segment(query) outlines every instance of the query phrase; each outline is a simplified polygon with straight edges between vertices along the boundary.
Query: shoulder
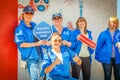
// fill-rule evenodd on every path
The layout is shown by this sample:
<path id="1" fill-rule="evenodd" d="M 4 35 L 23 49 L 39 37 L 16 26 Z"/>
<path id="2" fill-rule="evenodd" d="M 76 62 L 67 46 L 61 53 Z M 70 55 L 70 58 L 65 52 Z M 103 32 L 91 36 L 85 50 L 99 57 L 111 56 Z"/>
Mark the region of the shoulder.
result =
<path id="1" fill-rule="evenodd" d="M 80 29 L 75 29 L 74 32 L 78 32 L 79 30 Z"/>
<path id="2" fill-rule="evenodd" d="M 91 30 L 87 30 L 88 33 L 92 33 L 92 31 Z"/>
<path id="3" fill-rule="evenodd" d="M 77 29 L 73 30 L 74 35 L 75 34 L 77 34 L 81 33 L 79 29 Z"/>
<path id="4" fill-rule="evenodd" d="M 35 22 L 30 22 L 30 23 L 33 28 L 37 25 L 36 24 Z"/>
<path id="5" fill-rule="evenodd" d="M 100 35 L 106 35 L 108 31 L 109 30 L 105 30 L 101 32 L 100 31 Z"/>
<path id="6" fill-rule="evenodd" d="M 17 32 L 21 32 L 19 31 L 23 32 L 23 26 L 22 25 L 18 25 L 15 30 L 15 34 Z"/>

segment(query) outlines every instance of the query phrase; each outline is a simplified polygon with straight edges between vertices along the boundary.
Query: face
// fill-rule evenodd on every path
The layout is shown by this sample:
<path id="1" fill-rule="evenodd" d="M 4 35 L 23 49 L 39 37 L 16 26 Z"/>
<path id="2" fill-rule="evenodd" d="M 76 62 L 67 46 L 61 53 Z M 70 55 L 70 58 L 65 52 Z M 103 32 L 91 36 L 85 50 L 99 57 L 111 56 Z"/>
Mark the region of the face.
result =
<path id="1" fill-rule="evenodd" d="M 81 28 L 85 28 L 85 21 L 79 21 L 78 23 L 78 27 Z"/>
<path id="2" fill-rule="evenodd" d="M 68 22 L 68 26 L 67 27 L 71 30 L 73 30 L 73 27 L 72 22 Z"/>
<path id="3" fill-rule="evenodd" d="M 30 22 L 32 19 L 34 14 L 31 12 L 27 12 L 23 13 L 24 20 L 28 22 Z"/>
<path id="4" fill-rule="evenodd" d="M 52 20 L 54 25 L 57 26 L 61 25 L 62 23 L 62 18 L 60 17 L 54 17 Z"/>
<path id="5" fill-rule="evenodd" d="M 109 28 L 115 30 L 113 29 L 117 29 L 117 23 L 112 21 L 110 21 Z"/>
<path id="6" fill-rule="evenodd" d="M 60 48 L 61 44 L 61 40 L 62 41 L 60 36 L 58 35 L 56 35 L 52 37 L 51 41 L 52 47 L 56 48 L 56 49 Z"/>

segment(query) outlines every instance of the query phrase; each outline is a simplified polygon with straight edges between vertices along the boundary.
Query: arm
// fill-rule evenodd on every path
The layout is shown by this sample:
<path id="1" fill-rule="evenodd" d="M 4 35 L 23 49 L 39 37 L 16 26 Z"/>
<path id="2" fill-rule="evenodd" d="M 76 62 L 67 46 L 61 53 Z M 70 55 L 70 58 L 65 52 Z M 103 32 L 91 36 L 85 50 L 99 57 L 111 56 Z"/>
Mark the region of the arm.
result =
<path id="1" fill-rule="evenodd" d="M 67 46 L 70 47 L 71 46 L 71 42 L 67 41 L 68 40 L 64 40 L 63 39 L 62 44 Z"/>
<path id="2" fill-rule="evenodd" d="M 56 59 L 50 66 L 46 67 L 44 71 L 46 74 L 50 72 L 51 72 L 52 69 L 58 64 L 60 64 L 60 61 L 57 57 Z"/>
<path id="3" fill-rule="evenodd" d="M 45 44 L 45 41 L 43 40 L 41 40 L 37 42 L 27 43 L 29 42 L 24 42 L 20 44 L 20 47 L 24 48 L 27 47 L 31 47 L 43 45 Z"/>
<path id="4" fill-rule="evenodd" d="M 25 32 L 21 29 L 23 28 L 18 27 L 15 31 L 15 37 L 14 41 L 16 42 L 19 47 L 24 48 L 32 47 L 37 46 L 44 45 L 46 41 L 42 40 L 35 42 L 27 42 L 25 38 L 25 34 L 22 32 Z"/>
<path id="5" fill-rule="evenodd" d="M 95 53 L 96 54 L 100 53 L 104 46 L 106 41 L 104 36 L 106 36 L 102 33 L 101 33 L 98 38 L 97 41 L 97 43 Z"/>
<path id="6" fill-rule="evenodd" d="M 78 56 L 74 56 L 76 57 L 73 57 L 74 62 L 75 62 L 79 65 L 83 64 L 82 63 L 82 61 Z"/>

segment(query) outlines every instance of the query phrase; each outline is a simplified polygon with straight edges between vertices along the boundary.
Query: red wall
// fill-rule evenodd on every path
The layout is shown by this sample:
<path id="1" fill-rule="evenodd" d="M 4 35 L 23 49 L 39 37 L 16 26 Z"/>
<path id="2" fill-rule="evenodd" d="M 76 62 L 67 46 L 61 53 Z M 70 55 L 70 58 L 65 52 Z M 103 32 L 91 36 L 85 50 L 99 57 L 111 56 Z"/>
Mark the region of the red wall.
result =
<path id="1" fill-rule="evenodd" d="M 13 40 L 14 40 L 14 32 L 15 28 L 17 25 L 17 8 L 18 10 L 17 4 L 18 4 L 17 0 L 2 0 L 0 3 L 0 80 L 17 80 L 17 70 L 18 72 L 17 67 L 17 50 L 16 45 Z"/>

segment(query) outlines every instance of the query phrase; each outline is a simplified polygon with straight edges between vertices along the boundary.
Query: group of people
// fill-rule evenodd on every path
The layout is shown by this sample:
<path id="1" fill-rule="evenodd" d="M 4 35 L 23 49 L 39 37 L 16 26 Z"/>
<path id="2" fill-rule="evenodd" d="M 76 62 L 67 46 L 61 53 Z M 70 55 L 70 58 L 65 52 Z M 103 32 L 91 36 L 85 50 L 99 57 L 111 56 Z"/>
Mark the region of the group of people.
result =
<path id="1" fill-rule="evenodd" d="M 49 41 L 43 40 L 35 40 L 35 36 L 33 34 L 33 30 L 36 25 L 32 20 L 33 17 L 35 13 L 32 7 L 28 6 L 26 6 L 23 10 L 22 15 L 22 19 L 19 24 L 15 31 L 15 37 L 14 41 L 16 42 L 18 49 L 21 53 L 21 58 L 22 60 L 27 62 L 27 66 L 30 77 L 31 80 L 41 80 L 44 76 L 46 80 L 79 80 L 80 76 L 80 72 L 82 69 L 83 79 L 84 80 L 90 80 L 91 73 L 91 69 L 92 55 L 95 50 L 95 59 L 100 62 L 102 63 L 102 65 L 104 72 L 104 80 L 111 80 L 112 68 L 113 66 L 115 80 L 120 80 L 120 32 L 118 28 L 119 26 L 119 22 L 118 18 L 114 16 L 110 18 L 108 25 L 108 27 L 105 31 L 101 32 L 98 38 L 96 48 L 94 49 L 86 45 L 86 44 L 79 40 L 79 35 L 82 34 L 88 38 L 92 40 L 92 33 L 91 31 L 87 29 L 87 22 L 85 18 L 83 17 L 79 17 L 76 22 L 76 29 L 69 29 L 68 27 L 64 27 L 62 26 L 63 18 L 61 13 L 55 13 L 52 15 L 52 19 L 53 25 L 52 24 L 53 33 Z M 43 46 L 46 50 L 46 52 L 42 51 Z"/>

